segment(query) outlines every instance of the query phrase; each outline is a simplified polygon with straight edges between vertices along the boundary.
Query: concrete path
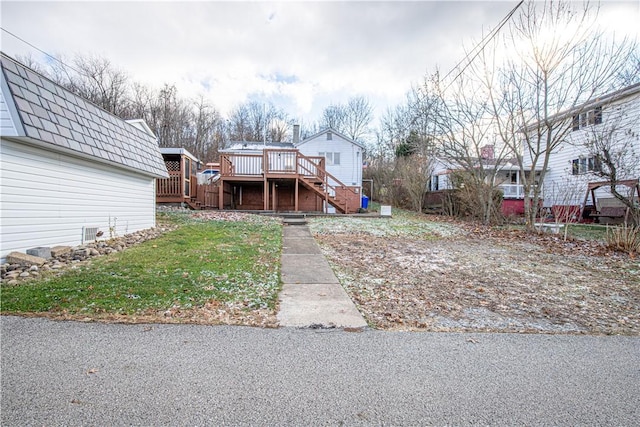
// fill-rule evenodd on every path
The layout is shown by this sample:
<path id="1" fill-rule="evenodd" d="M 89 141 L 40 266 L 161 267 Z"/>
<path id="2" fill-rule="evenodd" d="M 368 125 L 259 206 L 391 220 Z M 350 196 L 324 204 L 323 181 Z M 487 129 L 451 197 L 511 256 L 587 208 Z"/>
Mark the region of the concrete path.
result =
<path id="1" fill-rule="evenodd" d="M 366 326 L 366 322 L 340 284 L 311 234 L 308 227 L 297 220 L 295 225 L 285 222 L 283 240 L 283 252 L 281 260 L 281 274 L 283 282 L 283 288 L 279 296 L 280 308 L 277 318 L 281 326 L 304 327 L 331 327 L 362 328 Z"/>

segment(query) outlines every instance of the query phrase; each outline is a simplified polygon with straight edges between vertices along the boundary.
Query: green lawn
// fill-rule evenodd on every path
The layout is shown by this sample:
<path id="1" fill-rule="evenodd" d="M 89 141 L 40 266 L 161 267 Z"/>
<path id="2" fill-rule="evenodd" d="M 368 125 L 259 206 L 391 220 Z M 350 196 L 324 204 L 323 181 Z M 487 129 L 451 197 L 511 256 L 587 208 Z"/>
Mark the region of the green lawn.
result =
<path id="1" fill-rule="evenodd" d="M 251 222 L 243 221 L 205 221 L 189 220 L 185 215 L 172 218 L 183 224 L 176 230 L 169 232 L 157 239 L 145 242 L 120 253 L 94 259 L 91 263 L 76 270 L 71 270 L 60 276 L 25 282 L 19 285 L 1 287 L 0 310 L 4 313 L 33 312 L 62 312 L 72 314 L 139 314 L 162 310 L 177 306 L 184 309 L 195 308 L 213 300 L 223 303 L 239 303 L 248 309 L 274 308 L 280 286 L 281 225 L 274 221 Z"/>
<path id="2" fill-rule="evenodd" d="M 582 224 L 570 224 L 568 230 L 568 235 L 574 238 L 582 240 L 592 240 L 605 241 L 607 233 L 607 226 L 600 225 Z"/>

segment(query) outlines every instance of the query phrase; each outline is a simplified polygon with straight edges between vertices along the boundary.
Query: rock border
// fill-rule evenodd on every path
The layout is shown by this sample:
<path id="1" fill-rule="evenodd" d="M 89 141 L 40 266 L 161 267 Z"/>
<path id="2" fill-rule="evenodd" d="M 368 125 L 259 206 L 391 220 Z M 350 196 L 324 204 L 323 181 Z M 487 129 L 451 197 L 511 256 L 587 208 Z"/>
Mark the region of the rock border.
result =
<path id="1" fill-rule="evenodd" d="M 26 261 L 22 262 L 5 263 L 0 266 L 0 284 L 8 286 L 18 285 L 26 281 L 40 278 L 43 274 L 50 273 L 59 275 L 88 261 L 93 258 L 123 251 L 130 247 L 159 237 L 165 233 L 178 227 L 164 226 L 141 230 L 126 235 L 105 240 L 101 240 L 74 247 L 66 246 L 57 246 L 51 249 L 51 258 L 47 259 L 40 258 L 30 262 Z M 24 260 L 30 259 L 25 255 Z"/>

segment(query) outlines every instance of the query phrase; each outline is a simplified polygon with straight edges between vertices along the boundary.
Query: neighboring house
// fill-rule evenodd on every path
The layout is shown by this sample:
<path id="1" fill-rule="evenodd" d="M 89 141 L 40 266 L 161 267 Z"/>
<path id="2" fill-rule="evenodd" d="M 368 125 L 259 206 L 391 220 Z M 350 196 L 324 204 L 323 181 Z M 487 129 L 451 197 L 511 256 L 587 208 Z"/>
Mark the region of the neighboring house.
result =
<path id="1" fill-rule="evenodd" d="M 166 169 L 159 151 L 156 138 L 142 121 L 126 122 L 79 97 L 25 66 L 2 54 L 1 58 L 0 139 L 0 259 L 13 251 L 25 251 L 31 248 L 64 245 L 74 246 L 96 239 L 100 233 L 102 239 L 155 227 L 155 179 L 167 177 Z"/>
<path id="2" fill-rule="evenodd" d="M 496 170 L 493 182 L 503 194 L 502 213 L 506 215 L 520 215 L 524 213 L 524 193 L 520 175 L 520 169 L 515 159 L 505 159 L 498 163 L 493 157 L 493 147 L 489 145 L 481 150 L 484 157 L 474 160 L 478 167 L 486 170 L 488 175 L 493 175 L 493 171 Z M 436 210 L 442 206 L 442 191 L 453 190 L 452 174 L 464 170 L 453 162 L 438 158 L 435 162 L 429 185 L 429 190 L 426 196 L 426 208 Z"/>
<path id="3" fill-rule="evenodd" d="M 555 205 L 569 205 L 583 208 L 589 183 L 607 181 L 599 173 L 602 167 L 602 150 L 594 149 L 593 141 L 600 140 L 602 145 L 608 148 L 614 156 L 621 155 L 617 163 L 626 166 L 618 170 L 618 180 L 637 181 L 640 176 L 640 84 L 634 84 L 580 105 L 573 109 L 557 116 L 554 120 L 563 122 L 571 128 L 565 142 L 551 153 L 543 187 L 544 206 L 549 208 Z M 594 193 L 596 200 L 592 200 L 591 195 L 586 203 L 598 205 L 609 203 L 614 199 L 607 185 L 601 185 Z M 620 186 L 621 194 L 629 194 L 629 190 L 636 192 L 635 187 L 628 186 Z"/>
<path id="4" fill-rule="evenodd" d="M 292 143 L 239 142 L 234 143 L 227 149 L 221 151 L 220 164 L 220 177 L 217 182 L 219 189 L 217 206 L 223 209 L 308 212 L 349 213 L 357 212 L 361 205 L 362 159 L 362 146 L 332 129 L 327 129 L 299 142 L 299 126 L 295 125 Z"/>

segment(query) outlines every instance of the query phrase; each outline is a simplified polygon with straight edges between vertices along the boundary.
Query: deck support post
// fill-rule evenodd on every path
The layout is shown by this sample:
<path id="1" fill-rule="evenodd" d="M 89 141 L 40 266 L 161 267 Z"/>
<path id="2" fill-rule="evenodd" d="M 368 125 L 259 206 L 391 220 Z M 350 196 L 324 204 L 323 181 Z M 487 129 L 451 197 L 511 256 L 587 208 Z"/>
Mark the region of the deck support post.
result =
<path id="1" fill-rule="evenodd" d="M 296 176 L 295 182 L 295 186 L 294 193 L 295 193 L 294 198 L 294 209 L 297 213 L 299 210 L 299 180 Z"/>
<path id="2" fill-rule="evenodd" d="M 264 182 L 264 189 L 263 193 L 264 205 L 264 209 L 265 211 L 269 210 L 269 183 L 267 179 L 265 177 Z"/>
<path id="3" fill-rule="evenodd" d="M 219 189 L 218 196 L 218 209 L 223 211 L 224 207 L 224 183 L 224 179 L 220 179 Z"/>
<path id="4" fill-rule="evenodd" d="M 276 200 L 277 195 L 276 192 L 276 183 L 274 180 L 272 183 L 272 190 L 271 188 L 272 196 L 272 207 L 274 211 L 277 211 Z"/>

